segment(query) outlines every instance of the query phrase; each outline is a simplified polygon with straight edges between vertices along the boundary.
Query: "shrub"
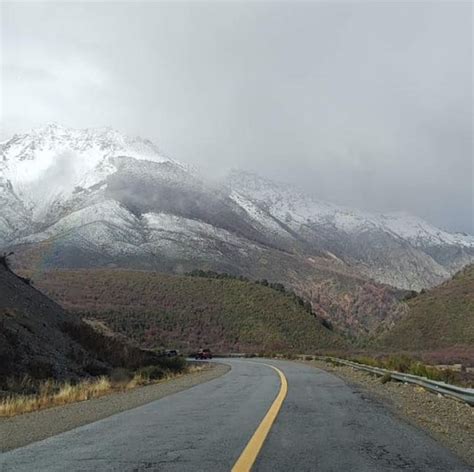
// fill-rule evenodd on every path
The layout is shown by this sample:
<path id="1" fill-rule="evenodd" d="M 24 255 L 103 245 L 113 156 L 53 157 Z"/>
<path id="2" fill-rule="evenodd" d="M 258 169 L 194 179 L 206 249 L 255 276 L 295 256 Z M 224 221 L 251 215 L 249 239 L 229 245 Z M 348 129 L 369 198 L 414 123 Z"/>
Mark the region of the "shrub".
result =
<path id="1" fill-rule="evenodd" d="M 162 367 L 156 365 L 152 366 L 149 366 L 139 369 L 136 374 L 148 380 L 159 380 L 166 376 L 166 369 L 165 371 Z"/>
<path id="2" fill-rule="evenodd" d="M 186 366 L 186 360 L 182 357 L 179 356 L 175 357 L 161 357 L 158 362 L 159 366 L 165 369 L 169 370 L 173 372 L 181 372 L 185 370 Z"/>
<path id="3" fill-rule="evenodd" d="M 395 370 L 399 372 L 406 373 L 410 371 L 413 362 L 414 361 L 404 354 L 400 356 L 393 356 L 389 357 L 381 364 L 383 368 L 385 364 L 385 367 L 391 370 Z"/>
<path id="4" fill-rule="evenodd" d="M 381 378 L 381 383 L 384 384 L 390 381 L 391 381 L 392 378 L 390 373 L 388 373 L 384 374 Z"/>
<path id="5" fill-rule="evenodd" d="M 116 368 L 111 371 L 110 379 L 113 384 L 124 384 L 129 382 L 133 377 L 133 375 L 130 370 L 123 368 Z"/>

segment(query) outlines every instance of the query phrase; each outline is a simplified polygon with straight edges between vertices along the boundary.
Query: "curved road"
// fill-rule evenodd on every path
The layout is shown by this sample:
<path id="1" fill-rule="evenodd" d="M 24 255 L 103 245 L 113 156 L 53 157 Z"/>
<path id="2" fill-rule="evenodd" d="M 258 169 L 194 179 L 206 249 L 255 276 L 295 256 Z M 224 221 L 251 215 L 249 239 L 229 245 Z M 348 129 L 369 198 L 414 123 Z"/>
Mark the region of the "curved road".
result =
<path id="1" fill-rule="evenodd" d="M 333 375 L 306 365 L 291 362 L 234 359 L 222 361 L 232 365 L 232 370 L 224 376 L 148 404 L 19 449 L 0 455 L 0 471 L 64 472 L 89 471 L 230 471 L 267 413 L 280 391 L 281 380 L 277 372 L 266 364 L 274 365 L 283 372 L 288 382 L 288 393 L 251 470 L 260 472 L 315 471 L 381 472 L 386 471 L 468 471 L 472 470 L 426 434 L 394 417 L 381 405 L 366 397 Z"/>

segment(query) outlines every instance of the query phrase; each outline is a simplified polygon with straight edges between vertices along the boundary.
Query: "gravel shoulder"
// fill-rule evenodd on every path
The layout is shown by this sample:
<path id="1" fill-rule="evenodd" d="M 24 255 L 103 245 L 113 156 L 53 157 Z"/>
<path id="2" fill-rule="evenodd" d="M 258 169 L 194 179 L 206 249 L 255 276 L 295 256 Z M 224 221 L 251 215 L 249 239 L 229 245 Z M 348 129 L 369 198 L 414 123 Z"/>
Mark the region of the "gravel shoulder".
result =
<path id="1" fill-rule="evenodd" d="M 230 371 L 230 366 L 222 364 L 213 363 L 203 370 L 181 376 L 171 380 L 126 391 L 114 393 L 98 398 L 30 413 L 10 418 L 0 418 L 0 452 L 4 452 L 21 447 L 26 445 L 99 420 L 123 411 L 131 409 L 190 388 L 221 376 Z"/>
<path id="2" fill-rule="evenodd" d="M 338 376 L 348 383 L 380 401 L 392 411 L 395 415 L 424 430 L 435 439 L 450 449 L 470 465 L 474 467 L 474 408 L 455 400 L 431 393 L 420 387 L 393 381 L 382 384 L 380 378 L 347 366 L 337 366 L 321 361 L 305 361 L 304 363 L 323 369 Z"/>

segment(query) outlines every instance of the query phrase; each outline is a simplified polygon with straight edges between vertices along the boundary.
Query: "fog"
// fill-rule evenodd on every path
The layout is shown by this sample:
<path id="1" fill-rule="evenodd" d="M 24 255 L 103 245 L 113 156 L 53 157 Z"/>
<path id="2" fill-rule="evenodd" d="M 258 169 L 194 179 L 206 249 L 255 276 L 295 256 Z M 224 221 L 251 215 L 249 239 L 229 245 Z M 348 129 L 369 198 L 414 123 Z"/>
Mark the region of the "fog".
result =
<path id="1" fill-rule="evenodd" d="M 292 183 L 322 199 L 375 211 L 407 210 L 449 230 L 474 232 L 472 125 L 472 4 L 468 2 L 272 2 L 76 3 L 1 3 L 1 139 L 51 120 L 72 127 L 111 126 L 127 134 L 144 136 L 156 142 L 164 154 L 200 168 L 214 178 L 233 168 L 247 169 L 276 180 Z"/>

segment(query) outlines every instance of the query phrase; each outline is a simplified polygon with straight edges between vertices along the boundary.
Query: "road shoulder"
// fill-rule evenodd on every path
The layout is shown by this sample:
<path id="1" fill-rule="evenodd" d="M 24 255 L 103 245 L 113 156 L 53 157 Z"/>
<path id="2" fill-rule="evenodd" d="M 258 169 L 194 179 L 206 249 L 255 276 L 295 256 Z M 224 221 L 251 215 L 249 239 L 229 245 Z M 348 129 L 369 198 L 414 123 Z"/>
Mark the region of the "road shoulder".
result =
<path id="1" fill-rule="evenodd" d="M 437 395 L 427 391 L 423 388 L 394 381 L 383 384 L 379 378 L 364 372 L 356 370 L 348 366 L 338 366 L 322 361 L 304 361 L 305 364 L 319 368 L 336 375 L 356 389 L 382 403 L 396 416 L 409 423 L 425 431 L 436 440 L 451 450 L 470 465 L 474 466 L 474 408 L 452 399 Z"/>
<path id="2" fill-rule="evenodd" d="M 113 393 L 107 396 L 21 415 L 11 418 L 0 418 L 0 452 L 4 452 L 21 447 L 96 421 L 127 410 L 132 409 L 214 379 L 223 375 L 231 369 L 229 365 L 213 363 L 209 369 L 187 374 L 172 380 L 123 392 Z"/>

